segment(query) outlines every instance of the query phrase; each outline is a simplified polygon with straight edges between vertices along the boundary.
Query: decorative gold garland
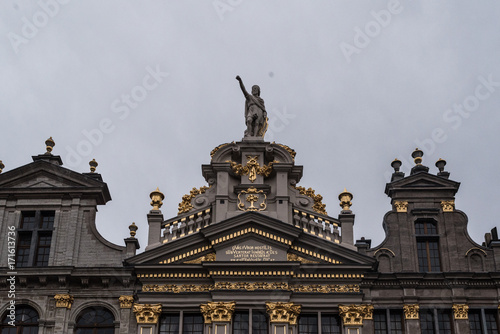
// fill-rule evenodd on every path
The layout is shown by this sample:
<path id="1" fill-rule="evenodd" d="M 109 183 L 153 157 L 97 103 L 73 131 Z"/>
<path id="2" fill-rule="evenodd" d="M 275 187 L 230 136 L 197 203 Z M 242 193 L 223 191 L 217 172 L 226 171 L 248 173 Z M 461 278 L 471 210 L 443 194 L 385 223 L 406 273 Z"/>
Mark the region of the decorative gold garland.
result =
<path id="1" fill-rule="evenodd" d="M 314 203 L 313 206 L 313 210 L 318 213 L 325 215 L 327 215 L 326 209 L 326 205 L 322 203 L 322 201 L 323 197 L 319 194 L 316 195 L 314 190 L 311 188 L 306 189 L 306 188 L 299 186 L 294 187 L 298 190 L 301 195 L 304 195 L 309 197 L 313 199 Z"/>

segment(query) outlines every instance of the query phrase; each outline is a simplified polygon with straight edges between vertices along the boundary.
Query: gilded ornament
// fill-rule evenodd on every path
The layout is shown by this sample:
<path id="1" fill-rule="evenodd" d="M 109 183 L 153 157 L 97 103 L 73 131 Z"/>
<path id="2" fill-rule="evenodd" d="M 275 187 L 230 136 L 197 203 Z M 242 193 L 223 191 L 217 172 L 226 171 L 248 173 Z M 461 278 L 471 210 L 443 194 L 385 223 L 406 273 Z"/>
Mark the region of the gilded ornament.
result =
<path id="1" fill-rule="evenodd" d="M 71 309 L 72 304 L 74 300 L 73 296 L 68 294 L 56 294 L 54 297 L 54 298 L 56 302 L 56 307 L 59 308 L 64 308 Z"/>
<path id="2" fill-rule="evenodd" d="M 351 200 L 353 199 L 353 195 L 344 188 L 344 191 L 340 194 L 339 195 L 340 204 L 339 204 L 342 209 L 346 211 L 349 210 L 352 205 L 352 204 Z"/>
<path id="3" fill-rule="evenodd" d="M 209 324 L 213 322 L 231 322 L 232 315 L 235 309 L 235 302 L 209 302 L 206 304 L 200 304 L 200 310 L 204 317 L 205 324 Z"/>
<path id="4" fill-rule="evenodd" d="M 258 156 L 247 156 L 247 164 L 244 166 L 233 161 L 225 161 L 229 162 L 234 173 L 241 176 L 244 175 L 248 175 L 249 179 L 252 184 L 256 179 L 258 174 L 262 176 L 267 177 L 271 174 L 273 164 L 279 162 L 276 160 L 268 163 L 268 164 L 261 167 L 258 161 Z"/>
<path id="5" fill-rule="evenodd" d="M 94 173 L 96 170 L 96 166 L 97 168 L 98 164 L 94 158 L 93 160 L 89 162 L 90 169 L 91 173 Z"/>
<path id="6" fill-rule="evenodd" d="M 373 305 L 358 305 L 352 304 L 350 305 L 339 305 L 340 314 L 343 319 L 344 325 L 358 325 L 362 327 L 364 318 L 369 320 L 373 318 Z"/>
<path id="7" fill-rule="evenodd" d="M 51 154 L 52 151 L 54 146 L 55 146 L 55 143 L 51 136 L 50 138 L 45 141 L 46 147 L 46 154 Z"/>
<path id="8" fill-rule="evenodd" d="M 1 173 L 3 168 L 5 168 L 5 166 L 0 159 L 0 173 Z"/>
<path id="9" fill-rule="evenodd" d="M 162 311 L 162 304 L 133 304 L 133 312 L 135 313 L 137 322 L 139 324 L 154 324 L 158 323 L 159 317 Z"/>
<path id="10" fill-rule="evenodd" d="M 313 199 L 314 203 L 313 206 L 313 210 L 318 213 L 325 215 L 327 215 L 326 209 L 326 205 L 322 203 L 322 201 L 323 197 L 319 194 L 316 195 L 314 190 L 311 188 L 306 189 L 306 188 L 299 186 L 294 187 L 298 190 L 301 195 L 304 195 L 309 197 Z"/>
<path id="11" fill-rule="evenodd" d="M 273 142 L 273 144 L 275 144 L 283 148 L 289 153 L 292 158 L 293 161 L 295 161 L 295 158 L 296 154 L 295 150 L 294 150 L 288 146 L 283 144 L 278 144 L 280 143 Z"/>
<path id="12" fill-rule="evenodd" d="M 244 211 L 264 211 L 267 207 L 266 203 L 267 197 L 263 190 L 259 190 L 253 187 L 251 187 L 246 190 L 242 190 L 238 195 L 238 199 L 239 201 L 238 205 L 238 209 Z M 263 197 L 261 203 L 254 207 L 254 203 L 258 202 L 261 197 Z M 243 195 L 247 195 L 243 197 L 246 197 L 244 202 L 241 197 Z M 245 201 L 251 204 L 250 206 L 246 206 Z"/>
<path id="13" fill-rule="evenodd" d="M 137 225 L 135 225 L 135 221 L 134 223 L 133 221 L 131 225 L 129 225 L 130 236 L 133 238 L 135 237 L 137 229 L 138 229 Z"/>
<path id="14" fill-rule="evenodd" d="M 132 307 L 134 300 L 133 296 L 131 295 L 123 295 L 119 297 L 120 308 L 128 309 L 132 308 Z"/>
<path id="15" fill-rule="evenodd" d="M 407 212 L 408 205 L 408 201 L 395 201 L 394 203 L 397 212 Z"/>
<path id="16" fill-rule="evenodd" d="M 419 319 L 419 305 L 417 304 L 405 304 L 407 305 L 403 305 L 404 315 L 405 313 L 405 319 Z"/>
<path id="17" fill-rule="evenodd" d="M 468 314 L 469 306 L 465 304 L 455 304 L 452 306 L 454 314 L 454 319 L 468 319 Z"/>
<path id="18" fill-rule="evenodd" d="M 211 262 L 216 261 L 216 254 L 214 253 L 210 253 L 195 259 L 183 262 L 187 264 L 199 264 L 203 262 Z"/>
<path id="19" fill-rule="evenodd" d="M 455 205 L 454 200 L 451 200 L 447 201 L 441 201 L 441 205 L 443 212 L 453 212 L 454 210 Z"/>
<path id="20" fill-rule="evenodd" d="M 287 253 L 287 261 L 295 261 L 303 263 L 319 263 L 318 261 L 314 261 L 303 258 L 296 254 L 292 253 Z"/>
<path id="21" fill-rule="evenodd" d="M 152 201 L 149 205 L 153 206 L 153 210 L 159 210 L 163 204 L 162 200 L 165 198 L 164 194 L 160 191 L 158 187 L 157 186 L 156 190 L 150 193 L 150 197 Z"/>
<path id="22" fill-rule="evenodd" d="M 290 303 L 276 302 L 266 302 L 266 311 L 268 314 L 271 322 L 285 322 L 291 325 L 297 325 L 297 320 L 301 310 L 301 305 L 295 304 L 291 302 Z"/>
<path id="23" fill-rule="evenodd" d="M 198 189 L 194 188 L 190 191 L 190 193 L 185 195 L 182 197 L 182 201 L 178 206 L 178 214 L 182 214 L 183 213 L 188 212 L 193 209 L 193 207 L 191 203 L 192 199 L 198 195 L 202 194 L 206 192 L 206 190 L 210 188 L 209 186 L 203 186 Z"/>

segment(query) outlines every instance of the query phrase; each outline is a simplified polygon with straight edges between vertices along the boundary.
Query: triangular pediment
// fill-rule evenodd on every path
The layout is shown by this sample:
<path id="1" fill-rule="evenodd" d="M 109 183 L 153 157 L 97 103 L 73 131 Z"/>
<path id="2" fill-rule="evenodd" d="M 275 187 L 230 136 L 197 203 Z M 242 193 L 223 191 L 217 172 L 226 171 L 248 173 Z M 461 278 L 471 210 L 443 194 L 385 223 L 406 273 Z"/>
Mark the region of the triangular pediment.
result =
<path id="1" fill-rule="evenodd" d="M 111 199 L 106 183 L 103 182 L 99 174 L 85 173 L 78 173 L 46 161 L 37 161 L 0 174 L 0 194 L 11 196 L 24 196 L 23 194 L 34 192 L 41 196 L 47 193 L 53 194 L 66 193 L 76 191 L 90 194 L 97 195 L 99 199 L 98 203 L 103 204 Z"/>
<path id="2" fill-rule="evenodd" d="M 385 191 L 387 195 L 392 196 L 395 191 L 401 192 L 414 191 L 423 191 L 427 190 L 440 191 L 445 191 L 453 195 L 457 192 L 460 185 L 460 183 L 455 181 L 450 180 L 446 178 L 431 174 L 423 172 L 421 172 L 387 184 Z"/>
<path id="3" fill-rule="evenodd" d="M 372 265 L 374 260 L 355 251 L 306 233 L 294 226 L 258 213 L 249 212 L 228 219 L 202 229 L 198 232 L 177 240 L 171 241 L 126 260 L 132 264 L 170 265 L 181 264 L 194 264 L 206 261 L 223 262 L 295 262 L 313 264 L 342 265 Z"/>

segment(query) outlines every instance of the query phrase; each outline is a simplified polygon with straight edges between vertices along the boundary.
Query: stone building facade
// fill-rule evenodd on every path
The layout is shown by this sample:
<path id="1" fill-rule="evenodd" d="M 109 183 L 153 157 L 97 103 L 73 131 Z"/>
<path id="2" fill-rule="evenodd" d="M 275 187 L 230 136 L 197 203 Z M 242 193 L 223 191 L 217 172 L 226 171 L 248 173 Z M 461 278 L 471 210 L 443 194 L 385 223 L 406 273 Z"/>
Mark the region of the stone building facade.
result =
<path id="1" fill-rule="evenodd" d="M 455 208 L 454 199 L 460 183 L 450 180 L 443 160 L 437 161 L 438 174 L 433 174 L 422 163 L 423 152 L 417 149 L 413 154 L 415 165 L 407 177 L 400 170 L 401 162 L 393 160 L 394 173 L 385 190 L 393 207 L 382 220 L 386 238 L 380 245 L 372 248 L 370 239 L 353 240 L 354 215 L 350 209 L 352 194 L 346 191 L 339 195 L 341 210 L 337 217 L 328 216 L 320 195 L 310 188 L 299 186 L 304 167 L 295 164 L 295 151 L 286 145 L 267 142 L 259 137 L 246 137 L 240 141 L 219 145 L 211 153 L 211 162 L 201 168 L 207 185 L 194 189 L 182 198 L 177 217 L 164 219 L 161 210 L 163 195 L 159 189 L 151 193 L 152 209 L 148 214 L 148 242 L 144 252 L 138 254 L 139 244 L 135 237 L 136 225 L 130 225 L 131 236 L 121 246 L 110 243 L 99 234 L 95 225 L 96 208 L 111 200 L 110 192 L 101 175 L 95 172 L 96 161 L 91 162 L 91 173 L 78 173 L 65 168 L 59 156 L 52 154 L 53 140 L 47 140 L 47 152 L 33 157 L 32 163 L 2 173 L 0 164 L 0 234 L 0 290 L 1 333 L 41 333 L 240 334 L 303 334 L 434 333 L 475 334 L 498 333 L 500 290 L 500 241 L 494 228 L 481 246 L 467 235 L 467 215 Z"/>

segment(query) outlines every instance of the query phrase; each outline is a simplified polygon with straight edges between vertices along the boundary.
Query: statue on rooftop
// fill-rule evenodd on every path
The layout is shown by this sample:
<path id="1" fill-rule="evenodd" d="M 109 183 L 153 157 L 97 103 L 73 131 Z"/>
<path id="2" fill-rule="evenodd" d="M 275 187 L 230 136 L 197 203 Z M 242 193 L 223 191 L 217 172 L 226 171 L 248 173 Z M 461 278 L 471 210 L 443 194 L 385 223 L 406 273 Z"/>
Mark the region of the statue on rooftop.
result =
<path id="1" fill-rule="evenodd" d="M 240 87 L 246 99 L 245 106 L 245 120 L 247 127 L 244 134 L 244 137 L 261 137 L 263 138 L 268 127 L 268 122 L 267 113 L 265 109 L 264 100 L 260 96 L 260 87 L 257 85 L 252 86 L 252 94 L 249 94 L 246 90 L 244 85 L 240 77 L 236 75 L 236 79 L 239 81 Z"/>

